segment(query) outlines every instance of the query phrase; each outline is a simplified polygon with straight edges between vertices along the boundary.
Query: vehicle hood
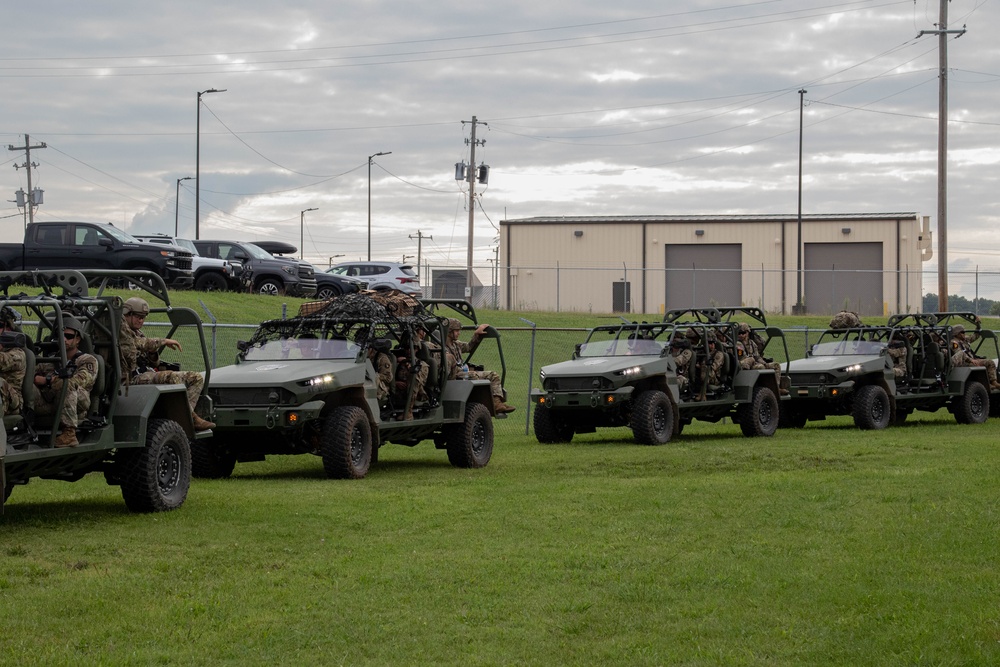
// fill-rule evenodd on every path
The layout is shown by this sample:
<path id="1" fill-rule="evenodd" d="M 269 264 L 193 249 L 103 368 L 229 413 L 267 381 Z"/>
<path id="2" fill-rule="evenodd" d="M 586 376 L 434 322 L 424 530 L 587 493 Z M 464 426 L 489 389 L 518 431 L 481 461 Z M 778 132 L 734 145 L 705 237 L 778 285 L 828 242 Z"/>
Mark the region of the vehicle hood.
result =
<path id="1" fill-rule="evenodd" d="M 851 365 L 876 366 L 882 366 L 886 364 L 886 357 L 879 355 L 826 355 L 794 360 L 788 363 L 788 373 L 801 372 L 808 373 L 828 371 L 828 370 L 846 367 Z"/>
<path id="2" fill-rule="evenodd" d="M 350 360 L 310 360 L 290 359 L 292 360 L 251 361 L 213 369 L 211 375 L 211 388 L 228 388 L 258 386 L 282 386 L 297 385 L 318 376 L 332 375 L 337 385 L 359 384 L 364 381 L 366 368 L 370 368 L 372 364 L 360 364 Z"/>
<path id="3" fill-rule="evenodd" d="M 588 357 L 575 359 L 545 366 L 540 370 L 546 377 L 581 377 L 613 374 L 619 371 L 638 366 L 654 373 L 664 372 L 669 367 L 668 358 L 648 355 L 638 355 L 622 357 Z"/>

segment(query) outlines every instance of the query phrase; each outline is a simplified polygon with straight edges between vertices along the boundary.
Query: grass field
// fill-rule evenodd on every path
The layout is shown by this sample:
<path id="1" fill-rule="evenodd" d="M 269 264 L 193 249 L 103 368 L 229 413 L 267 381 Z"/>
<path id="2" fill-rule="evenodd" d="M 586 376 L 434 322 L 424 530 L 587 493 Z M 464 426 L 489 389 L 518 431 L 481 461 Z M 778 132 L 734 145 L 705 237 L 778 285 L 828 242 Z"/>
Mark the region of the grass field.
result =
<path id="1" fill-rule="evenodd" d="M 231 480 L 195 480 L 181 510 L 160 515 L 131 515 L 117 490 L 95 474 L 75 484 L 40 479 L 15 489 L 0 523 L 0 664 L 423 665 L 994 665 L 1000 660 L 998 422 L 960 427 L 948 413 L 916 414 L 902 426 L 862 434 L 844 417 L 758 439 L 743 438 L 735 425 L 695 423 L 665 447 L 638 447 L 624 428 L 576 437 L 569 445 L 547 446 L 500 428 L 492 462 L 482 470 L 457 470 L 429 442 L 411 449 L 388 444 L 367 479 L 352 482 L 326 480 L 319 459 L 306 455 L 238 465 Z M 501 326 L 519 325 L 518 314 L 490 312 L 480 318 Z M 585 326 L 591 318 L 556 314 L 546 326 Z M 526 378 L 521 354 L 507 360 Z M 260 317 L 253 304 L 242 311 Z"/>

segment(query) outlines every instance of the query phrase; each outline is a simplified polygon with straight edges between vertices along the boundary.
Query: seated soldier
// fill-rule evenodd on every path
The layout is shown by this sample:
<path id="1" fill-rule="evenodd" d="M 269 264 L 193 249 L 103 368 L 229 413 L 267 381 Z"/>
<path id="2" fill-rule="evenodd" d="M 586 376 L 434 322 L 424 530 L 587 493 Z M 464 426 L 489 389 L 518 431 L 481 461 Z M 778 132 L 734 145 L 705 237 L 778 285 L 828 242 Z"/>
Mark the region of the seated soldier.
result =
<path id="1" fill-rule="evenodd" d="M 977 357 L 974 353 L 970 344 L 966 338 L 964 325 L 956 325 L 951 329 L 952 337 L 951 349 L 953 365 L 957 367 L 968 366 L 985 367 L 990 390 L 1000 390 L 1000 382 L 998 382 L 996 365 L 993 360 Z"/>
<path id="2" fill-rule="evenodd" d="M 63 368 L 48 362 L 37 364 L 34 383 L 39 389 L 39 401 L 35 408 L 36 415 L 42 416 L 54 414 L 65 382 L 66 386 L 65 401 L 58 419 L 59 433 L 54 442 L 56 448 L 74 447 L 79 444 L 77 430 L 81 420 L 85 418 L 90 406 L 90 395 L 98 374 L 98 362 L 95 357 L 79 350 L 83 332 L 82 324 L 73 316 L 63 316 L 63 322 L 67 365 Z"/>
<path id="3" fill-rule="evenodd" d="M 741 321 L 738 326 L 737 354 L 741 368 L 745 370 L 760 369 L 774 369 L 780 395 L 788 395 L 788 389 L 782 387 L 781 366 L 778 362 L 769 361 L 762 356 L 759 341 L 753 332 L 749 324 Z"/>
<path id="4" fill-rule="evenodd" d="M 504 399 L 504 392 L 499 375 L 494 371 L 486 371 L 464 370 L 464 354 L 471 354 L 478 346 L 484 336 L 488 324 L 482 324 L 477 327 L 470 342 L 466 343 L 459 340 L 461 333 L 462 326 L 459 320 L 453 318 L 449 320 L 449 326 L 446 350 L 448 354 L 449 372 L 449 379 L 459 378 L 459 373 L 467 373 L 467 377 L 471 379 L 485 379 L 490 381 L 495 413 L 503 414 L 513 412 L 516 408 L 506 403 Z"/>
<path id="5" fill-rule="evenodd" d="M 676 370 L 679 390 L 684 393 L 689 389 L 690 365 L 694 354 L 691 348 L 691 344 L 688 340 L 680 331 L 676 331 L 670 341 L 670 351 L 676 365 Z"/>
<path id="6" fill-rule="evenodd" d="M 377 399 L 380 406 L 384 406 L 389 397 L 390 390 L 393 385 L 393 373 L 391 360 L 386 352 L 390 347 L 390 342 L 383 339 L 376 339 L 368 346 L 367 356 L 376 372 L 376 380 Z"/>
<path id="7" fill-rule="evenodd" d="M 907 350 L 906 342 L 895 334 L 888 344 L 887 348 L 887 352 L 893 363 L 893 372 L 896 379 L 904 379 L 907 375 L 907 368 L 906 364 Z"/>
<path id="8" fill-rule="evenodd" d="M 24 349 L 24 336 L 17 330 L 16 315 L 12 309 L 5 306 L 0 313 L 0 398 L 2 398 L 2 415 L 17 415 L 23 408 L 22 386 L 26 369 L 26 355 Z"/>

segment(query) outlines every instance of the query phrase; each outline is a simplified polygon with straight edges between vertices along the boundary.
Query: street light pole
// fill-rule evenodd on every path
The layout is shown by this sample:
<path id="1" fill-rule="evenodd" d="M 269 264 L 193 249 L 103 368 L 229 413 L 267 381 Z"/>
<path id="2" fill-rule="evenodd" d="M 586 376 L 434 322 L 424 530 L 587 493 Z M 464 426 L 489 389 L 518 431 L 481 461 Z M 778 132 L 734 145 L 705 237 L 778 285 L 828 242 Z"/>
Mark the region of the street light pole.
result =
<path id="1" fill-rule="evenodd" d="M 196 136 L 196 174 L 195 178 L 196 182 L 195 229 L 195 240 L 200 239 L 200 119 L 201 99 L 203 94 L 226 92 L 227 89 L 213 89 L 215 88 L 197 92 Z"/>
<path id="2" fill-rule="evenodd" d="M 368 236 L 367 257 L 368 261 L 371 261 L 371 167 L 373 158 L 377 156 L 382 156 L 391 154 L 393 152 L 389 151 L 390 152 L 379 152 L 369 156 L 368 159 Z"/>
<path id="3" fill-rule="evenodd" d="M 797 266 L 796 270 L 797 284 L 797 294 L 796 303 L 793 309 L 793 313 L 799 315 L 805 314 L 805 306 L 802 293 L 803 246 L 802 233 L 802 172 L 803 150 L 803 114 L 805 89 L 800 89 L 800 117 L 798 163 L 798 196 L 797 219 Z"/>
<path id="4" fill-rule="evenodd" d="M 308 208 L 301 211 L 300 214 L 300 260 L 304 259 L 303 258 L 304 238 L 304 214 L 305 212 L 318 210 L 318 208 Z"/>
<path id="5" fill-rule="evenodd" d="M 193 180 L 193 177 L 184 177 L 176 179 L 175 208 L 175 232 L 174 237 L 176 238 L 179 234 L 179 217 L 178 213 L 179 209 L 179 185 L 181 181 Z"/>

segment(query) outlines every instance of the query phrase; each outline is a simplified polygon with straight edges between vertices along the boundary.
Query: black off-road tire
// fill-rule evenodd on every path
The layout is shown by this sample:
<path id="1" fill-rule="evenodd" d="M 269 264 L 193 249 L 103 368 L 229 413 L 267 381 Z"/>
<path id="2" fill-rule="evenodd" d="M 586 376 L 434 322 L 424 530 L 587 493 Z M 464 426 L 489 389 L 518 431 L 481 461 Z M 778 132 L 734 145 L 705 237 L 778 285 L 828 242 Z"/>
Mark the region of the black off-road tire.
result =
<path id="1" fill-rule="evenodd" d="M 464 423 L 449 426 L 447 430 L 446 449 L 449 461 L 453 466 L 461 468 L 481 468 L 486 466 L 491 459 L 494 442 L 494 429 L 489 409 L 481 403 L 471 401 L 466 407 Z"/>
<path id="2" fill-rule="evenodd" d="M 122 496 L 129 510 L 136 512 L 155 512 L 172 510 L 181 506 L 186 498 L 191 481 L 191 452 L 188 438 L 183 428 L 172 419 L 148 419 L 145 447 L 131 450 L 124 450 L 124 457 L 119 463 Z"/>
<path id="3" fill-rule="evenodd" d="M 765 386 L 756 386 L 753 391 L 751 401 L 740 405 L 737 409 L 737 416 L 743 435 L 749 437 L 771 437 L 777 429 L 779 418 L 779 406 L 778 401 L 772 390 Z"/>
<path id="4" fill-rule="evenodd" d="M 341 295 L 342 291 L 335 286 L 329 285 L 323 285 L 318 288 L 314 299 L 321 300 L 327 300 Z"/>
<path id="5" fill-rule="evenodd" d="M 536 406 L 533 417 L 533 428 L 535 436 L 539 443 L 546 444 L 567 443 L 572 440 L 574 433 L 573 427 L 553 414 L 552 410 L 544 407 Z"/>
<path id="6" fill-rule="evenodd" d="M 853 417 L 856 427 L 862 430 L 879 430 L 884 429 L 889 425 L 892 415 L 889 397 L 884 388 L 877 385 L 866 385 L 859 388 L 856 393 L 853 404 Z"/>
<path id="7" fill-rule="evenodd" d="M 961 424 L 980 424 L 985 422 L 989 416 L 990 406 L 990 398 L 988 390 L 982 383 L 974 381 L 968 381 L 962 396 L 955 399 L 954 414 L 957 422 Z"/>
<path id="8" fill-rule="evenodd" d="M 630 424 L 635 439 L 639 444 L 652 445 L 662 445 L 668 443 L 673 435 L 674 425 L 674 414 L 670 401 L 664 392 L 657 390 L 648 390 L 642 392 L 634 399 Z"/>
<path id="9" fill-rule="evenodd" d="M 361 408 L 354 406 L 341 406 L 334 409 L 326 419 L 323 428 L 321 451 L 324 469 L 328 477 L 338 479 L 362 479 L 368 474 L 373 458 L 373 450 L 371 429 L 366 413 Z"/>
<path id="10" fill-rule="evenodd" d="M 230 477 L 236 465 L 236 456 L 224 450 L 223 446 L 214 437 L 206 439 L 196 439 L 191 441 L 192 469 L 192 474 L 195 478 L 210 479 L 221 479 Z"/>
<path id="11" fill-rule="evenodd" d="M 279 279 L 271 278 L 263 278 L 255 282 L 254 291 L 260 294 L 266 295 L 277 296 L 284 294 L 285 289 L 284 285 Z"/>
<path id="12" fill-rule="evenodd" d="M 213 272 L 203 274 L 197 278 L 194 284 L 194 290 L 209 292 L 218 291 L 226 291 L 228 285 L 225 278 L 221 275 Z"/>

